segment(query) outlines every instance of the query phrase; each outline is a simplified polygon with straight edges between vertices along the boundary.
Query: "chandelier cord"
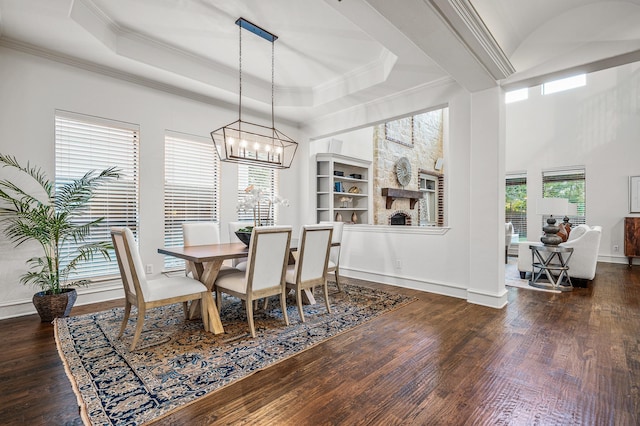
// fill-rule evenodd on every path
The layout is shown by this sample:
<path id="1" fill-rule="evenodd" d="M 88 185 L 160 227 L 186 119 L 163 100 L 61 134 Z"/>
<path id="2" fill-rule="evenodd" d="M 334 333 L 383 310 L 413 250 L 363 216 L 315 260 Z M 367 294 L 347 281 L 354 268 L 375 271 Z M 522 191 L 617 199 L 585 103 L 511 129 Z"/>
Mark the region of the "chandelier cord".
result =
<path id="1" fill-rule="evenodd" d="M 272 79 L 271 101 L 272 115 L 271 113 L 272 123 L 272 131 L 275 138 L 275 129 L 274 108 L 274 79 L 275 73 L 274 69 L 275 61 L 275 55 L 274 51 L 275 47 L 275 43 L 276 42 L 272 41 L 272 71 L 271 75 Z M 272 139 L 272 141 L 272 146 L 274 143 Z"/>
<path id="2" fill-rule="evenodd" d="M 238 26 L 239 32 L 239 112 L 238 112 L 240 123 L 242 118 L 241 114 L 242 108 L 242 28 L 239 24 Z"/>

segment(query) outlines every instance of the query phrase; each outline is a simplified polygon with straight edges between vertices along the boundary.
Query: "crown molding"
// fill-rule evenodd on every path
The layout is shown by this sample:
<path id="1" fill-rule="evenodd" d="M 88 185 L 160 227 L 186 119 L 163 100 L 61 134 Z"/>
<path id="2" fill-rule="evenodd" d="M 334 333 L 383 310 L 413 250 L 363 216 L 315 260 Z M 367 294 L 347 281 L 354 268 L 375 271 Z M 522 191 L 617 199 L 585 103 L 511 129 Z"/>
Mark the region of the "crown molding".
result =
<path id="1" fill-rule="evenodd" d="M 515 69 L 494 38 L 471 3 L 467 0 L 424 0 L 428 1 L 470 52 L 495 80 L 503 79 L 514 73 Z"/>

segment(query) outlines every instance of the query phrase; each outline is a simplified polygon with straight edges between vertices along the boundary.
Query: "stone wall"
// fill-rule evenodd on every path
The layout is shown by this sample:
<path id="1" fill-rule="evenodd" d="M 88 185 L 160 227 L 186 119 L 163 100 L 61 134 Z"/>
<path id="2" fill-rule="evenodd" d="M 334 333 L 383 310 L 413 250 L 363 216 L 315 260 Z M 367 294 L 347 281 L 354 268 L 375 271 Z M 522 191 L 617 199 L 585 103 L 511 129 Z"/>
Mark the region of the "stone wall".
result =
<path id="1" fill-rule="evenodd" d="M 374 224 L 388 225 L 390 214 L 399 211 L 404 212 L 410 216 L 412 225 L 419 225 L 419 203 L 411 211 L 408 199 L 395 200 L 390 210 L 386 210 L 386 199 L 381 194 L 381 188 L 402 188 L 395 175 L 395 164 L 402 157 L 408 158 L 411 164 L 411 181 L 403 189 L 412 190 L 419 190 L 419 184 L 418 175 L 420 171 L 427 173 L 431 172 L 436 176 L 441 175 L 445 170 L 435 171 L 436 160 L 443 157 L 443 110 L 436 110 L 414 116 L 413 119 L 405 118 L 388 123 L 375 126 L 373 134 L 374 141 L 373 170 L 373 184 Z"/>

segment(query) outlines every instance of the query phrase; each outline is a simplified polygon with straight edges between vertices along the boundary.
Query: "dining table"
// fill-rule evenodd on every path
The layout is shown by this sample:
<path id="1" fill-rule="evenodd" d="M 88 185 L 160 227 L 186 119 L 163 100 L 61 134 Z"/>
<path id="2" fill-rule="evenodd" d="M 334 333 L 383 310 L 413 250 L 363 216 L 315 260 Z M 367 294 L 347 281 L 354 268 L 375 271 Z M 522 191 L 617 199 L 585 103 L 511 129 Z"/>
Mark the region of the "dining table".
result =
<path id="1" fill-rule="evenodd" d="M 207 245 L 162 247 L 158 249 L 158 253 L 171 256 L 185 260 L 186 264 L 186 271 L 192 273 L 194 278 L 203 283 L 209 290 L 213 292 L 215 281 L 225 260 L 244 258 L 248 256 L 249 249 L 244 243 L 235 242 L 233 243 L 223 243 Z M 224 329 L 217 308 L 214 303 L 213 312 L 209 311 L 211 331 L 215 334 L 223 333 Z M 197 318 L 200 312 L 199 301 L 194 301 L 189 308 L 189 318 Z M 311 290 L 305 289 L 302 295 L 304 304 L 315 304 L 316 302 Z M 293 253 L 297 251 L 298 239 L 291 239 L 289 264 L 296 262 Z M 339 246 L 340 242 L 333 242 L 331 246 Z"/>

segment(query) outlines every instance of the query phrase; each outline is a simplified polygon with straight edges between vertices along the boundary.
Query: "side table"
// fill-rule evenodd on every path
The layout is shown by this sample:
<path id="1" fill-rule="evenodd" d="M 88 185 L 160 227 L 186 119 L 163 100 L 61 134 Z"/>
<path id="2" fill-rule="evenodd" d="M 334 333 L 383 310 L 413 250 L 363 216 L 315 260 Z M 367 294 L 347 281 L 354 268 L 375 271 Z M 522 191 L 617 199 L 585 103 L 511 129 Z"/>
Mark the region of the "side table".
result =
<path id="1" fill-rule="evenodd" d="M 539 288 L 566 291 L 573 291 L 571 279 L 568 273 L 569 269 L 568 263 L 573 253 L 574 249 L 569 247 L 546 245 L 540 243 L 538 244 L 531 244 L 529 247 L 532 253 L 532 275 L 528 285 Z M 543 275 L 547 278 L 549 282 L 538 282 Z M 552 261 L 557 258 L 557 262 Z"/>

